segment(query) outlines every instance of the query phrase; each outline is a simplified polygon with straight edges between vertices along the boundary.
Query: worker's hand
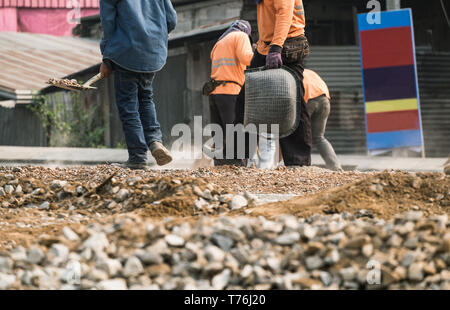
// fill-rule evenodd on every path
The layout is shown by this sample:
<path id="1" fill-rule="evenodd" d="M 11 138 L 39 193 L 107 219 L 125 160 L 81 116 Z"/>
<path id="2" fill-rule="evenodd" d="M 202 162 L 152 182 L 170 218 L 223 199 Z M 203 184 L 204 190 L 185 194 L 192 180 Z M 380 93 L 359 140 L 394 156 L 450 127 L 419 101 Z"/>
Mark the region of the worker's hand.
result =
<path id="1" fill-rule="evenodd" d="M 101 77 L 104 78 L 106 78 L 112 74 L 113 72 L 112 70 L 106 63 L 102 62 L 100 68 Z"/>
<path id="2" fill-rule="evenodd" d="M 266 69 L 277 69 L 281 67 L 283 65 L 281 53 L 281 47 L 274 45 L 270 47 L 269 53 L 266 57 Z"/>

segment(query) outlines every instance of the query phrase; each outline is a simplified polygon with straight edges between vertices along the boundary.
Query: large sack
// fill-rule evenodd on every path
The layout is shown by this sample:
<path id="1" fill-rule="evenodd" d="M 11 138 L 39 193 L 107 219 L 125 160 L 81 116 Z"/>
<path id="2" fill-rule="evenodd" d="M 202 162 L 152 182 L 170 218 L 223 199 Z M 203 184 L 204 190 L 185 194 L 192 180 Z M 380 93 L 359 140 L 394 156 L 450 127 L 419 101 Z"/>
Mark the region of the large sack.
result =
<path id="1" fill-rule="evenodd" d="M 264 68 L 249 69 L 245 71 L 246 82 L 245 83 L 245 103 L 244 126 L 251 124 L 256 125 L 259 134 L 264 133 L 278 134 L 271 132 L 271 125 L 275 124 L 279 124 L 279 137 L 282 138 L 286 137 L 293 133 L 298 127 L 300 119 L 300 98 L 301 94 L 300 89 L 300 82 L 293 70 L 285 66 L 279 69 L 264 70 Z M 267 131 L 260 127 L 261 124 L 267 124 Z"/>

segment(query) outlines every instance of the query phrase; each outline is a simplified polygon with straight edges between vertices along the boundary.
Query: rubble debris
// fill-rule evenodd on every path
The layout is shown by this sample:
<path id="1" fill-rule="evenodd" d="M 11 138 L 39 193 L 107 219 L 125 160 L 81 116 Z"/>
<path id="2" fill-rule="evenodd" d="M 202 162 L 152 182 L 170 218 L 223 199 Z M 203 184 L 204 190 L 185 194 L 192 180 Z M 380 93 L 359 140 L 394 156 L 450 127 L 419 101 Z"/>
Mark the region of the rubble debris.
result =
<path id="1" fill-rule="evenodd" d="M 114 218 L 102 225 L 92 224 L 79 227 L 77 233 L 79 240 L 66 240 L 61 243 L 45 246 L 33 246 L 28 251 L 28 264 L 23 265 L 23 260 L 13 255 L 3 259 L 0 280 L 1 287 L 7 289 L 68 289 L 91 289 L 256 289 L 262 285 L 270 289 L 450 289 L 450 253 L 448 249 L 450 233 L 448 216 L 432 216 L 428 218 L 412 218 L 406 213 L 388 221 L 380 219 L 358 218 L 352 214 L 317 215 L 307 218 L 281 216 L 271 222 L 280 226 L 281 230 L 261 229 L 268 220 L 263 218 L 238 217 L 202 218 L 195 222 L 178 224 L 168 220 L 159 229 L 160 233 L 150 234 L 146 231 L 156 229 L 156 225 L 139 216 L 122 215 Z M 223 235 L 224 231 L 235 232 L 241 237 L 228 244 L 226 250 L 216 247 L 217 235 Z M 389 242 L 391 234 L 407 223 L 413 223 L 413 230 L 404 236 L 398 235 L 400 242 L 394 245 Z M 420 246 L 413 251 L 405 247 L 405 241 L 415 237 L 420 239 Z M 316 227 L 317 233 L 309 238 L 299 238 L 307 226 Z M 76 275 L 66 280 L 61 276 L 69 268 Z M 342 236 L 337 243 L 331 236 L 342 232 Z M 378 277 L 368 277 L 369 272 L 380 272 Z M 404 256 L 409 253 L 413 254 L 406 265 Z M 368 262 L 379 264 L 379 269 L 373 269 Z M 85 255 L 87 248 L 93 251 L 91 255 Z M 427 225 L 436 229 L 421 230 Z M 381 282 L 375 283 L 371 280 L 379 278 Z M 364 250 L 370 244 L 371 251 Z"/>
<path id="2" fill-rule="evenodd" d="M 19 169 L 0 166 L 0 288 L 9 289 L 349 289 L 450 289 L 450 233 L 450 177 L 442 173 L 410 173 L 394 171 L 381 173 L 331 172 L 319 168 L 282 169 L 261 173 L 253 169 L 225 167 L 187 171 L 134 171 L 103 165 L 94 167 L 77 167 L 52 169 L 24 166 Z M 272 191 L 276 187 L 279 193 L 298 193 L 300 197 L 263 205 L 256 194 Z M 379 262 L 379 277 L 372 277 L 374 269 L 370 265 Z"/>

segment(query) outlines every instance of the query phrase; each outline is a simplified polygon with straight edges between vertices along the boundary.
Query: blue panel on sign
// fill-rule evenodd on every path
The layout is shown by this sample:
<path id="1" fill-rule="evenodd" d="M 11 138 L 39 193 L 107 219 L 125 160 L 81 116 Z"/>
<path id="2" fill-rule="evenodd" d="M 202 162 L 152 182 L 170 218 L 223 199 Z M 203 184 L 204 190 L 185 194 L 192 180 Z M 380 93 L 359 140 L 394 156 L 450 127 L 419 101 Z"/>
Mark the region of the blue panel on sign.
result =
<path id="1" fill-rule="evenodd" d="M 371 133 L 367 133 L 367 146 L 369 150 L 386 149 L 399 147 L 403 147 L 422 146 L 422 136 L 420 130 L 411 130 L 409 131 L 397 131 L 393 132 Z"/>
<path id="2" fill-rule="evenodd" d="M 412 25 L 411 18 L 411 9 L 403 9 L 403 10 L 383 12 L 378 13 L 358 14 L 358 19 L 359 31 L 373 30 L 389 28 L 394 27 L 404 27 Z M 378 22 L 375 14 L 380 14 L 379 23 L 375 23 Z M 373 22 L 373 24 L 369 24 L 369 22 Z"/>
<path id="3" fill-rule="evenodd" d="M 365 91 L 365 98 L 366 102 L 375 101 L 400 99 L 413 98 L 417 96 L 415 73 L 415 68 L 412 64 L 411 66 L 402 66 L 379 68 L 369 69 L 363 70 L 363 74 Z"/>

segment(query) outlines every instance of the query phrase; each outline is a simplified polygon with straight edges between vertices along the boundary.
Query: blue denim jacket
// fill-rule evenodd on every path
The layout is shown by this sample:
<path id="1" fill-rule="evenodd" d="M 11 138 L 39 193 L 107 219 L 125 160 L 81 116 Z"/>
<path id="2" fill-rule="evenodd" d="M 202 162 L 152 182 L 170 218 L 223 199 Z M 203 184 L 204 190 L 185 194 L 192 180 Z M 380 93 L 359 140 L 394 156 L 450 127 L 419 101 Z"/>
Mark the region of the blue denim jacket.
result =
<path id="1" fill-rule="evenodd" d="M 175 28 L 177 21 L 177 16 L 170 0 L 100 0 L 100 13 L 103 36 L 100 43 L 100 48 L 104 59 L 108 59 L 126 69 L 137 72 L 153 72 L 161 70 L 165 63 L 167 58 L 168 48 L 168 34 Z"/>

